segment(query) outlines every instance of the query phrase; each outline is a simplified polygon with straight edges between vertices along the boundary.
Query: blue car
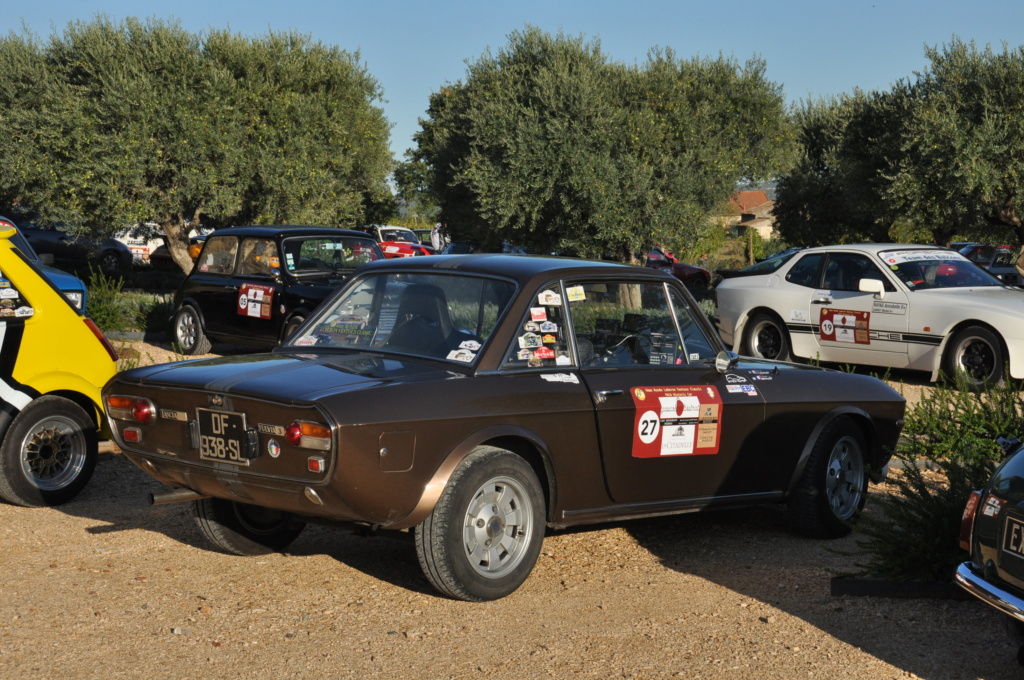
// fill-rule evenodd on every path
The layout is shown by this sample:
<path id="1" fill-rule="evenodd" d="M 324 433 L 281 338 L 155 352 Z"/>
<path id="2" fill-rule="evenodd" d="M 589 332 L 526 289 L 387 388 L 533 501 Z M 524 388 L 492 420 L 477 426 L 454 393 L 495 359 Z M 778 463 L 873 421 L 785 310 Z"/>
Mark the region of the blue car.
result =
<path id="1" fill-rule="evenodd" d="M 68 273 L 54 267 L 40 257 L 24 237 L 14 222 L 4 217 L 0 217 L 0 228 L 7 227 L 14 228 L 17 232 L 11 239 L 17 249 L 21 251 L 65 297 L 82 315 L 86 313 L 87 289 L 82 280 Z"/>

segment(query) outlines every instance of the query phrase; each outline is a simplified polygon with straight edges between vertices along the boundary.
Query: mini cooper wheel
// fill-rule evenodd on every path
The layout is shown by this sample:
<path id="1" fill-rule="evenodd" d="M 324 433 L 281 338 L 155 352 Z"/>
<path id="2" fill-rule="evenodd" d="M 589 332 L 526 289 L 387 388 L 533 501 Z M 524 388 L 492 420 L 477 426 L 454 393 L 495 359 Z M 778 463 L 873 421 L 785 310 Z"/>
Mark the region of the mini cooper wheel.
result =
<path id="1" fill-rule="evenodd" d="M 246 556 L 262 555 L 282 551 L 298 537 L 305 527 L 304 523 L 293 519 L 276 510 L 215 498 L 206 498 L 194 501 L 193 512 L 196 523 L 206 538 L 222 551 L 232 554 Z"/>
<path id="2" fill-rule="evenodd" d="M 0 497 L 11 503 L 27 507 L 41 507 L 62 504 L 74 498 L 84 487 L 92 476 L 98 455 L 98 442 L 96 424 L 87 412 L 76 403 L 61 397 L 47 395 L 30 402 L 15 418 L 0 447 Z"/>
<path id="3" fill-rule="evenodd" d="M 296 330 L 305 322 L 305 317 L 298 315 L 288 320 L 284 327 L 282 335 L 282 342 L 286 342 L 294 335 Z"/>
<path id="4" fill-rule="evenodd" d="M 173 322 L 173 330 L 176 341 L 182 353 L 186 355 L 204 354 L 209 352 L 212 346 L 204 332 L 198 312 L 189 305 L 183 305 L 176 313 Z"/>
<path id="5" fill-rule="evenodd" d="M 1004 379 L 1004 360 L 1001 343 L 993 332 L 980 326 L 971 326 L 962 330 L 951 338 L 943 358 L 943 373 L 953 380 L 958 372 L 963 372 L 968 386 L 971 390 L 977 391 L 988 385 L 1000 385 Z"/>
<path id="6" fill-rule="evenodd" d="M 454 598 L 471 601 L 494 600 L 510 594 L 524 582 L 534 567 L 543 542 L 545 522 L 543 492 L 534 470 L 524 459 L 508 451 L 492 447 L 480 447 L 466 458 L 454 472 L 433 511 L 415 530 L 415 543 L 420 564 L 428 580 L 441 592 Z"/>
<path id="7" fill-rule="evenodd" d="M 744 344 L 749 355 L 758 358 L 773 360 L 787 361 L 791 358 L 788 332 L 784 324 L 774 315 L 766 314 L 756 314 L 747 324 Z"/>
<path id="8" fill-rule="evenodd" d="M 864 506 L 867 494 L 866 445 L 864 434 L 850 418 L 837 418 L 826 426 L 815 443 L 800 480 L 789 502 L 790 518 L 798 532 L 811 537 L 826 538 L 840 537 L 849 533 L 856 518 Z"/>

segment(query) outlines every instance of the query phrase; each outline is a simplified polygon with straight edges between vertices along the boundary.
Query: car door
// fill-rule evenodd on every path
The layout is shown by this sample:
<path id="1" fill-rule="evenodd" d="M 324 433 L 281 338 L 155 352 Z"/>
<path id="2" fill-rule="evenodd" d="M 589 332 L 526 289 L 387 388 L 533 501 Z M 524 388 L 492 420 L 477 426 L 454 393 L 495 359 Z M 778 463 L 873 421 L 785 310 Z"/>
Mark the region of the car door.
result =
<path id="1" fill-rule="evenodd" d="M 906 293 L 898 289 L 884 272 L 866 254 L 850 252 L 833 252 L 828 254 L 822 273 L 821 287 L 812 292 L 808 313 L 814 327 L 814 337 L 819 347 L 819 358 L 823 361 L 861 363 L 870 365 L 900 367 L 907 364 L 908 301 Z M 860 282 L 866 279 L 881 280 L 884 290 L 882 294 L 860 291 Z"/>
<path id="2" fill-rule="evenodd" d="M 617 503 L 642 503 L 745 494 L 763 490 L 766 476 L 759 459 L 757 435 L 764 422 L 764 401 L 753 384 L 737 371 L 719 373 L 712 362 L 719 348 L 689 297 L 676 284 L 661 281 L 616 279 L 567 282 L 566 290 L 571 326 L 582 375 L 593 401 L 607 488 Z"/>
<path id="3" fill-rule="evenodd" d="M 186 295 L 197 307 L 202 316 L 206 332 L 218 336 L 239 334 L 233 320 L 237 315 L 236 308 L 238 296 L 238 285 L 234 274 L 238 250 L 238 237 L 224 235 L 216 235 L 209 238 L 198 258 L 195 267 L 186 282 Z"/>
<path id="4" fill-rule="evenodd" d="M 234 283 L 238 290 L 235 303 L 233 324 L 236 332 L 263 343 L 275 344 L 279 338 L 279 333 L 282 323 L 281 307 L 283 303 L 284 288 L 278 247 L 274 239 L 265 237 L 246 237 L 241 240 Z"/>

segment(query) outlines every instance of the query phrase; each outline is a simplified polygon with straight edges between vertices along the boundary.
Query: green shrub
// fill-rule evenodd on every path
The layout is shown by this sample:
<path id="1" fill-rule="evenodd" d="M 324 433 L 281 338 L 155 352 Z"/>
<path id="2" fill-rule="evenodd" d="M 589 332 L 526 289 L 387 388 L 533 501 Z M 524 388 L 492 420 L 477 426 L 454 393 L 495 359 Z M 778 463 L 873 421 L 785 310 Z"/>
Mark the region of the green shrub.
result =
<path id="1" fill-rule="evenodd" d="M 97 271 L 92 271 L 89 280 L 87 311 L 88 316 L 105 332 L 143 331 L 150 332 L 167 332 L 170 327 L 170 317 L 173 310 L 173 303 L 170 294 L 159 294 L 133 290 L 124 291 L 125 280 L 120 277 L 111 277 Z"/>
<path id="2" fill-rule="evenodd" d="M 953 384 L 941 383 L 908 410 L 904 431 L 894 459 L 903 469 L 892 476 L 872 499 L 875 512 L 865 513 L 858 525 L 859 537 L 854 555 L 868 557 L 866 562 L 857 564 L 866 576 L 899 581 L 949 581 L 958 564 L 967 557 L 958 544 L 961 518 L 969 493 L 984 486 L 1003 454 L 995 442 L 997 435 L 1024 435 L 1024 403 L 1018 385 L 1009 382 L 980 393 L 968 391 L 962 377 Z"/>

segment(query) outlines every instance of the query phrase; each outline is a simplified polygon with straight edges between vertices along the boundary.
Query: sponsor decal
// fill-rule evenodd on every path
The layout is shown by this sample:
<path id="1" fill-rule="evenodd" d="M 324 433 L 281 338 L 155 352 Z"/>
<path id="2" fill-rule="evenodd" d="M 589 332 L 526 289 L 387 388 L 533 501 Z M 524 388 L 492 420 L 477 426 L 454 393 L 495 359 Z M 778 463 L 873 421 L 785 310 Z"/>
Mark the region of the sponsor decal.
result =
<path id="1" fill-rule="evenodd" d="M 725 377 L 727 383 L 746 383 L 747 381 L 745 377 L 739 375 L 733 374 L 727 374 Z"/>
<path id="2" fill-rule="evenodd" d="M 638 387 L 631 390 L 635 411 L 632 456 L 638 458 L 654 458 L 679 455 L 702 455 L 719 453 L 721 427 L 722 401 L 714 387 L 681 386 Z"/>
<path id="3" fill-rule="evenodd" d="M 541 359 L 555 359 L 555 354 L 553 350 L 547 347 L 540 347 L 535 351 L 534 356 Z"/>
<path id="4" fill-rule="evenodd" d="M 271 458 L 278 458 L 281 453 L 281 448 L 278 442 L 273 439 L 269 439 L 267 446 L 268 453 Z"/>
<path id="5" fill-rule="evenodd" d="M 552 290 L 545 290 L 538 295 L 538 304 L 546 306 L 560 306 L 562 303 L 561 296 Z"/>
<path id="6" fill-rule="evenodd" d="M 530 309 L 531 319 L 536 322 L 542 322 L 547 320 L 547 316 L 546 309 L 542 307 L 536 307 Z"/>
<path id="7" fill-rule="evenodd" d="M 791 310 L 790 317 L 790 322 L 804 323 L 808 323 L 808 316 L 806 310 L 801 310 L 795 309 Z"/>
<path id="8" fill-rule="evenodd" d="M 997 516 L 1004 505 L 1005 505 L 1006 501 L 992 495 L 989 495 L 982 509 L 982 514 L 989 517 L 993 517 Z"/>
<path id="9" fill-rule="evenodd" d="M 527 333 L 519 337 L 519 347 L 526 349 L 535 349 L 542 346 L 542 339 L 540 335 L 533 333 Z"/>
<path id="10" fill-rule="evenodd" d="M 879 314 L 905 315 L 907 311 L 907 303 L 899 302 L 888 302 L 884 300 L 875 300 L 872 305 L 872 313 Z"/>
<path id="11" fill-rule="evenodd" d="M 274 289 L 273 285 L 242 283 L 238 295 L 237 314 L 244 316 L 254 318 L 267 319 L 271 318 Z"/>
<path id="12" fill-rule="evenodd" d="M 556 333 L 558 330 L 558 326 L 553 322 L 549 320 L 544 322 L 545 323 L 540 324 L 539 329 L 541 332 L 550 333 Z"/>
<path id="13" fill-rule="evenodd" d="M 579 379 L 575 374 L 569 373 L 557 373 L 553 374 L 547 373 L 540 375 L 541 379 L 550 382 L 579 384 Z"/>
<path id="14" fill-rule="evenodd" d="M 467 340 L 460 343 L 459 348 L 474 351 L 480 350 L 481 344 L 477 341 L 471 340 Z"/>
<path id="15" fill-rule="evenodd" d="M 572 359 L 564 352 L 557 355 L 555 361 L 556 365 L 563 366 L 568 366 L 572 365 Z"/>
<path id="16" fill-rule="evenodd" d="M 19 297 L 19 293 L 17 289 L 11 288 L 8 283 L 8 287 L 0 288 L 0 298 L 5 299 L 13 299 Z"/>
<path id="17" fill-rule="evenodd" d="M 448 360 L 458 361 L 468 363 L 473 361 L 476 355 L 475 353 L 465 349 L 459 349 L 453 350 L 446 356 Z"/>
<path id="18" fill-rule="evenodd" d="M 568 300 L 571 302 L 582 301 L 586 299 L 584 290 L 581 285 L 567 288 L 566 292 Z"/>
<path id="19" fill-rule="evenodd" d="M 531 332 L 535 333 L 541 331 L 541 326 L 533 321 L 529 321 L 524 324 L 524 331 Z"/>
<path id="20" fill-rule="evenodd" d="M 753 396 L 757 394 L 756 388 L 752 385 L 747 384 L 743 385 L 727 385 L 726 388 L 729 393 L 745 393 L 751 396 Z"/>

